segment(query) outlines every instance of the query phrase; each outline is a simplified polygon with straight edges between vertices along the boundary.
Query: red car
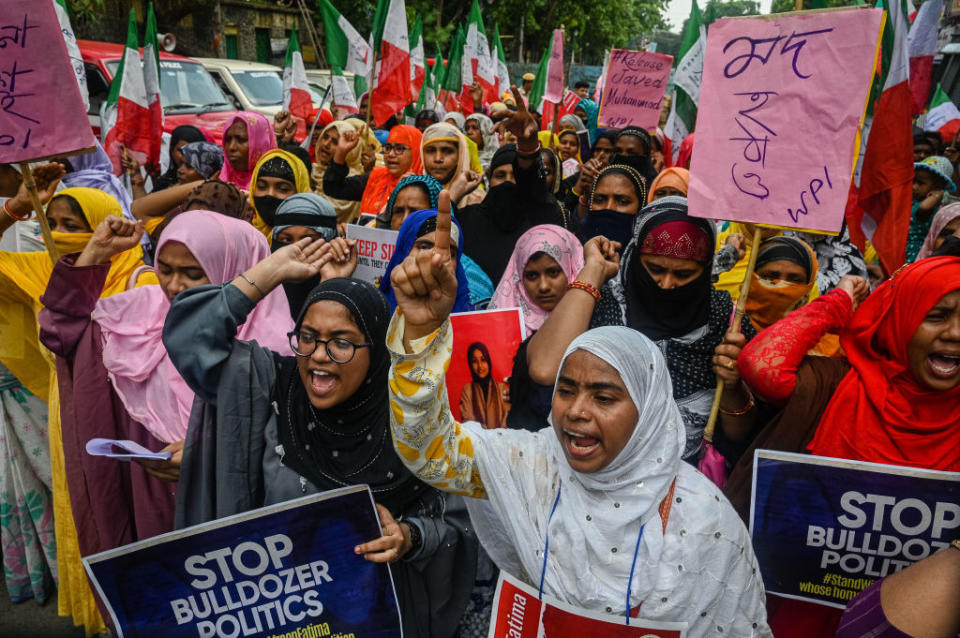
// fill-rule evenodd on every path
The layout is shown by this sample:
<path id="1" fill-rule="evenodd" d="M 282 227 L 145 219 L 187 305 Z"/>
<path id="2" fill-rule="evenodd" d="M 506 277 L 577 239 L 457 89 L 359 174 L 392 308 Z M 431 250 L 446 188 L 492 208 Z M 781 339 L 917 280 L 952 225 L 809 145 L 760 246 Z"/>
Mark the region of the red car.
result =
<path id="1" fill-rule="evenodd" d="M 201 64 L 187 57 L 160 51 L 161 98 L 164 114 L 164 131 L 170 132 L 179 125 L 190 124 L 200 128 L 217 144 L 221 143 L 223 126 L 237 110 L 234 105 L 222 92 L 212 77 Z M 111 82 L 119 66 L 124 50 L 124 45 L 84 40 L 78 40 L 86 71 L 90 102 L 88 116 L 95 134 L 100 137 L 100 107 L 107 99 Z"/>

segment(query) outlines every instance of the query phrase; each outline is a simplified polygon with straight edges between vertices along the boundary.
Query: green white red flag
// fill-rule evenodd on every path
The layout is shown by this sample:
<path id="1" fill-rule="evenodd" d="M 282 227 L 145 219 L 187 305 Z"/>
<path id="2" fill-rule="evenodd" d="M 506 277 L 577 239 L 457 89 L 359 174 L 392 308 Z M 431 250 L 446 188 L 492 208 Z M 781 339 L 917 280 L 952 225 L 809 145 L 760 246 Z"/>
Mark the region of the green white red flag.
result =
<path id="1" fill-rule="evenodd" d="M 314 114 L 311 95 L 300 48 L 296 29 L 294 28 L 288 41 L 288 45 L 283 72 L 283 108 L 291 113 L 293 117 L 309 122 Z"/>
<path id="2" fill-rule="evenodd" d="M 123 56 L 110 88 L 101 125 L 104 147 L 113 164 L 115 174 L 120 175 L 123 171 L 121 159 L 123 147 L 142 165 L 146 166 L 154 136 L 140 55 L 138 49 L 137 25 L 135 13 L 131 8 L 128 23 L 128 34 Z"/>

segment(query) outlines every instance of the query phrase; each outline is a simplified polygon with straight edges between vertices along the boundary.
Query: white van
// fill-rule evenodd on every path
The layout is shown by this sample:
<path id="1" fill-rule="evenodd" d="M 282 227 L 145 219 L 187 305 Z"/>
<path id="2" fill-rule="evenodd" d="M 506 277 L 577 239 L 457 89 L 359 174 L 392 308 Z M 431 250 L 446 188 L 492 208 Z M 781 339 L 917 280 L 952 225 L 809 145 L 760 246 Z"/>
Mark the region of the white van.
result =
<path id="1" fill-rule="evenodd" d="M 283 93 L 282 68 L 272 65 L 248 61 L 212 58 L 194 58 L 213 76 L 222 90 L 234 103 L 238 110 L 253 111 L 259 112 L 271 118 L 282 109 Z M 319 103 L 323 95 L 322 90 L 318 93 L 315 87 L 311 86 L 311 96 L 315 106 Z"/>

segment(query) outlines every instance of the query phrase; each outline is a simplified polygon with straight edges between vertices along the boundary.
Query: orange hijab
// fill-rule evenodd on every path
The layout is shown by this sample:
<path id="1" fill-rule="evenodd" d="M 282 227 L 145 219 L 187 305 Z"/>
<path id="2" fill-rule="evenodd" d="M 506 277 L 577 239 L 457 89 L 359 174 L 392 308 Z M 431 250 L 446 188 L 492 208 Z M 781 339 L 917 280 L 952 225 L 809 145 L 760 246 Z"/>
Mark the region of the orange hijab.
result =
<path id="1" fill-rule="evenodd" d="M 386 167 L 380 166 L 375 167 L 369 176 L 361 201 L 360 213 L 379 214 L 385 205 L 398 182 L 405 176 L 411 174 L 421 174 L 423 170 L 421 155 L 422 133 L 413 126 L 405 125 L 398 125 L 392 128 L 387 139 L 387 144 L 398 143 L 410 146 L 412 158 L 411 165 L 403 174 L 396 176 L 391 175 Z"/>
<path id="2" fill-rule="evenodd" d="M 658 188 L 667 187 L 671 187 L 683 192 L 685 197 L 688 191 L 690 175 L 688 169 L 677 167 L 666 168 L 660 172 L 650 185 L 648 195 L 648 204 L 653 202 L 655 198 L 654 193 Z"/>

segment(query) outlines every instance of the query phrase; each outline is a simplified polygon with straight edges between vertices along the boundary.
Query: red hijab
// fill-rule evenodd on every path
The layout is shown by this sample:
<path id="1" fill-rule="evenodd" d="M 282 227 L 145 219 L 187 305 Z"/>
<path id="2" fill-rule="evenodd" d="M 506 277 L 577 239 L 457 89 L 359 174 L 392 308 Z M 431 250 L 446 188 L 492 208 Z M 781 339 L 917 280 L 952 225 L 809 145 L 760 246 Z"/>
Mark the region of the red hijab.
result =
<path id="1" fill-rule="evenodd" d="M 387 139 L 387 143 L 400 143 L 410 147 L 412 156 L 411 165 L 404 174 L 397 176 L 392 176 L 384 166 L 375 167 L 369 176 L 361 201 L 361 213 L 379 214 L 386 204 L 396 185 L 404 176 L 412 174 L 421 174 L 423 170 L 421 158 L 421 146 L 422 134 L 417 128 L 407 125 L 397 125 L 392 128 Z"/>
<path id="2" fill-rule="evenodd" d="M 852 368 L 838 386 L 826 409 L 809 449 L 815 455 L 951 471 L 960 471 L 960 385 L 946 392 L 934 391 L 916 381 L 909 369 L 907 350 L 910 341 L 926 315 L 944 295 L 960 288 L 960 257 L 934 257 L 921 260 L 906 267 L 882 285 L 861 304 L 840 340 Z"/>

